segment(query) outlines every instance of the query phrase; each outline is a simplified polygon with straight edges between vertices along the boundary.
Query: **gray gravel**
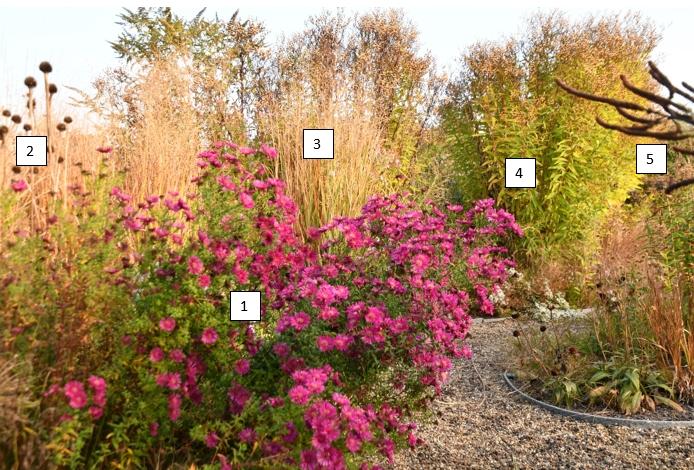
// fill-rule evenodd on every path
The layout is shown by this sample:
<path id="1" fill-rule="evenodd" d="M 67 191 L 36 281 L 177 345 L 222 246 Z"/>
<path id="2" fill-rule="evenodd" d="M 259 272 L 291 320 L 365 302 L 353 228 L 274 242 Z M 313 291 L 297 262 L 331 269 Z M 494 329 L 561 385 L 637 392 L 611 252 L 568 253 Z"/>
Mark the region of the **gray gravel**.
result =
<path id="1" fill-rule="evenodd" d="M 511 393 L 501 377 L 511 346 L 512 320 L 495 321 L 475 321 L 471 331 L 470 343 L 474 352 L 474 359 L 457 361 L 444 391 L 433 403 L 431 417 L 418 419 L 421 424 L 418 434 L 427 442 L 413 451 L 405 450 L 396 454 L 394 469 L 545 468 L 636 469 L 694 469 L 694 429 L 678 429 L 654 430 L 588 424 L 555 415 L 537 408 Z"/>

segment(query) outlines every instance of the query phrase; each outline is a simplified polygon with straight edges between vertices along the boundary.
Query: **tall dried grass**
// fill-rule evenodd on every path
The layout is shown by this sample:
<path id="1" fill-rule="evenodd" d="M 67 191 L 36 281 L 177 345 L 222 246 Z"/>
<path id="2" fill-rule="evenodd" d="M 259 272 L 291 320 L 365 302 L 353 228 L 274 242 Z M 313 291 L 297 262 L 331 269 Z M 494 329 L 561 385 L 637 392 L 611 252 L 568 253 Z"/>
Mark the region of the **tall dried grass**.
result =
<path id="1" fill-rule="evenodd" d="M 384 175 L 396 162 L 394 155 L 383 147 L 381 132 L 365 105 L 353 102 L 348 105 L 342 103 L 346 89 L 337 84 L 336 96 L 321 103 L 309 98 L 302 98 L 302 93 L 297 90 L 280 98 L 269 98 L 264 111 L 259 117 L 260 127 L 264 132 L 264 138 L 270 141 L 279 150 L 274 169 L 275 176 L 286 181 L 288 193 L 302 209 L 299 215 L 298 225 L 304 234 L 309 227 L 321 225 L 336 216 L 356 215 L 371 194 L 389 190 L 391 184 Z M 334 160 L 303 160 L 303 129 L 309 128 L 334 129 Z"/>
<path id="2" fill-rule="evenodd" d="M 152 194 L 160 194 L 169 189 L 184 192 L 189 188 L 190 180 L 196 171 L 195 156 L 201 145 L 201 130 L 197 120 L 192 97 L 190 80 L 181 64 L 175 61 L 160 61 L 147 68 L 139 77 L 123 98 L 129 105 L 128 126 L 124 126 L 122 122 L 110 122 L 107 131 L 117 150 L 116 155 L 126 172 L 124 188 L 138 198 Z"/>

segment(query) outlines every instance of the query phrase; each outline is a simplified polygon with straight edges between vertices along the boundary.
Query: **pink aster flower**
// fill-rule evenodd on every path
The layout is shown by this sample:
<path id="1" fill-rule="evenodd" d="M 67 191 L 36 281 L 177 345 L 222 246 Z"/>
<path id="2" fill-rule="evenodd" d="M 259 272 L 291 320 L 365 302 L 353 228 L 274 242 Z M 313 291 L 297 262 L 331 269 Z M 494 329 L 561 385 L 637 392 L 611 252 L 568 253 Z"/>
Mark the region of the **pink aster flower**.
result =
<path id="1" fill-rule="evenodd" d="M 266 144 L 262 144 L 260 147 L 260 151 L 264 153 L 267 156 L 272 159 L 276 158 L 278 153 L 276 149 Z"/>
<path id="2" fill-rule="evenodd" d="M 256 439 L 256 434 L 253 428 L 246 428 L 239 432 L 239 438 L 240 440 L 249 444 L 253 443 Z"/>
<path id="3" fill-rule="evenodd" d="M 79 381 L 71 381 L 64 385 L 64 392 L 65 396 L 69 399 L 69 406 L 75 409 L 79 409 L 84 407 L 87 403 L 87 395 L 84 388 L 83 384 Z"/>
<path id="4" fill-rule="evenodd" d="M 11 187 L 14 192 L 21 192 L 27 189 L 28 185 L 25 180 L 19 180 L 11 183 Z"/>
<path id="5" fill-rule="evenodd" d="M 158 238 L 162 239 L 167 237 L 169 235 L 169 231 L 167 229 L 160 227 L 158 227 L 154 229 L 154 235 Z"/>
<path id="6" fill-rule="evenodd" d="M 277 356 L 282 357 L 286 357 L 290 354 L 290 350 L 289 346 L 285 343 L 280 342 L 273 345 L 273 351 Z"/>
<path id="7" fill-rule="evenodd" d="M 186 357 L 184 353 L 179 349 L 175 349 L 169 352 L 169 357 L 173 362 L 180 363 L 184 361 Z"/>
<path id="8" fill-rule="evenodd" d="M 197 256 L 193 255 L 188 260 L 188 271 L 192 274 L 197 275 L 202 273 L 204 269 L 204 266 L 201 260 Z"/>
<path id="9" fill-rule="evenodd" d="M 180 394 L 173 394 L 169 396 L 169 417 L 172 421 L 176 421 L 180 416 L 181 410 L 180 410 L 182 399 Z"/>
<path id="10" fill-rule="evenodd" d="M 164 317 L 166 318 L 162 318 L 159 322 L 159 328 L 164 331 L 167 332 L 171 332 L 175 329 L 176 325 L 176 321 L 174 318 L 170 317 Z"/>
<path id="11" fill-rule="evenodd" d="M 93 390 L 98 393 L 103 393 L 106 389 L 106 381 L 102 377 L 91 375 L 88 379 L 88 383 Z"/>
<path id="12" fill-rule="evenodd" d="M 163 350 L 159 347 L 154 347 L 150 352 L 149 357 L 150 361 L 157 363 L 164 359 L 164 354 Z"/>
<path id="13" fill-rule="evenodd" d="M 159 427 L 159 423 L 157 422 L 151 422 L 149 426 L 149 431 L 150 435 L 154 437 L 157 436 Z"/>
<path id="14" fill-rule="evenodd" d="M 239 199 L 241 203 L 244 207 L 249 209 L 254 207 L 254 201 L 252 197 L 249 193 L 244 191 L 244 192 L 240 193 L 239 195 Z"/>
<path id="15" fill-rule="evenodd" d="M 89 412 L 92 418 L 92 419 L 96 420 L 100 418 L 103 414 L 103 408 L 96 406 L 93 406 L 89 407 Z"/>
<path id="16" fill-rule="evenodd" d="M 219 437 L 215 432 L 211 432 L 206 435 L 205 440 L 205 445 L 210 448 L 214 448 L 218 445 L 219 441 Z"/>
<path id="17" fill-rule="evenodd" d="M 235 364 L 234 368 L 236 372 L 240 375 L 244 375 L 250 371 L 250 361 L 247 359 L 239 359 Z"/>
<path id="18" fill-rule="evenodd" d="M 249 155 L 255 153 L 256 151 L 255 149 L 248 147 L 241 147 L 237 150 L 243 155 Z"/>
<path id="19" fill-rule="evenodd" d="M 203 274 L 198 277 L 198 284 L 201 288 L 205 289 L 209 287 L 211 283 L 211 278 L 208 274 Z"/>
<path id="20" fill-rule="evenodd" d="M 291 317 L 289 321 L 291 326 L 297 331 L 302 331 L 310 325 L 310 317 L 307 313 L 303 312 L 299 312 Z"/>
<path id="21" fill-rule="evenodd" d="M 88 378 L 88 385 L 92 388 L 93 392 L 93 400 L 95 404 L 101 407 L 104 407 L 106 403 L 106 382 L 103 378 L 98 376 L 93 375 Z"/>
<path id="22" fill-rule="evenodd" d="M 334 349 L 334 342 L 332 337 L 328 336 L 319 336 L 316 338 L 316 342 L 318 349 L 322 352 L 326 352 Z"/>
<path id="23" fill-rule="evenodd" d="M 218 334 L 215 329 L 210 327 L 211 328 L 206 328 L 203 332 L 201 336 L 201 340 L 204 344 L 209 345 L 213 344 L 217 341 L 218 337 Z"/>

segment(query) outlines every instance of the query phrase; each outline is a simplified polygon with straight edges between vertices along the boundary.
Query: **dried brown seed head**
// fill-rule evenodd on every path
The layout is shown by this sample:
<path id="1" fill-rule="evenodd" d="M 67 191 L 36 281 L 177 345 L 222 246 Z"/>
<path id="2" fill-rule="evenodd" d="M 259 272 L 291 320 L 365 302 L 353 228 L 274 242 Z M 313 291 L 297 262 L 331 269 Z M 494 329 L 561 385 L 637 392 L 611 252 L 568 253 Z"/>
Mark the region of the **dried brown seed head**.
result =
<path id="1" fill-rule="evenodd" d="M 31 130 L 32 128 L 32 126 L 31 125 L 27 123 L 28 124 L 24 124 L 23 129 L 27 132 Z"/>
<path id="2" fill-rule="evenodd" d="M 64 123 L 68 124 L 72 123 L 73 119 L 69 116 L 65 116 L 63 122 L 64 120 Z"/>
<path id="3" fill-rule="evenodd" d="M 6 109 L 7 110 L 3 110 L 2 115 L 6 117 L 10 117 L 11 115 L 11 111 Z"/>
<path id="4" fill-rule="evenodd" d="M 12 172 L 16 174 L 20 174 L 21 172 L 21 168 L 17 166 L 13 166 L 12 168 Z"/>
<path id="5" fill-rule="evenodd" d="M 66 130 L 67 127 L 66 126 L 64 123 L 58 123 L 56 127 L 58 131 L 62 132 Z"/>
<path id="6" fill-rule="evenodd" d="M 25 86 L 26 86 L 30 89 L 31 89 L 37 86 L 37 83 L 34 77 L 30 76 L 27 76 L 24 81 Z"/>
<path id="7" fill-rule="evenodd" d="M 57 93 L 58 90 L 56 85 L 52 83 L 50 84 L 48 89 L 50 94 L 53 95 L 53 94 Z"/>
<path id="8" fill-rule="evenodd" d="M 516 330 L 513 331 L 513 336 L 515 337 L 519 337 L 520 335 L 520 331 Z"/>
<path id="9" fill-rule="evenodd" d="M 39 64 L 39 70 L 44 73 L 47 74 L 47 73 L 51 73 L 53 69 L 52 70 L 52 66 L 49 62 L 45 61 L 44 61 Z"/>
<path id="10" fill-rule="evenodd" d="M 16 124 L 22 123 L 21 122 L 21 117 L 18 115 L 12 115 L 11 120 Z"/>

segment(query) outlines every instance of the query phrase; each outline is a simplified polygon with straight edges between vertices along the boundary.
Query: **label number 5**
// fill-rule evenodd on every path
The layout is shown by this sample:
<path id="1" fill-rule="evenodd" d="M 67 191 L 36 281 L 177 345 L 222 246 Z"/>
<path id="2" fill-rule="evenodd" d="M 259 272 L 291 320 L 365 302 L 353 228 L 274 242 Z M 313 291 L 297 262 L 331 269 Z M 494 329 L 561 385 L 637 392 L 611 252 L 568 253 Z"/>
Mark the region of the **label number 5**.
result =
<path id="1" fill-rule="evenodd" d="M 314 149 L 316 150 L 320 149 L 320 140 L 318 139 L 314 139 Z"/>
<path id="2" fill-rule="evenodd" d="M 646 157 L 647 163 L 648 164 L 653 164 L 654 161 L 652 157 L 653 154 L 647 154 L 647 159 Z"/>

